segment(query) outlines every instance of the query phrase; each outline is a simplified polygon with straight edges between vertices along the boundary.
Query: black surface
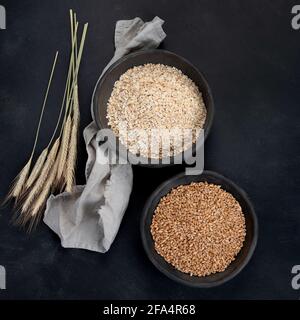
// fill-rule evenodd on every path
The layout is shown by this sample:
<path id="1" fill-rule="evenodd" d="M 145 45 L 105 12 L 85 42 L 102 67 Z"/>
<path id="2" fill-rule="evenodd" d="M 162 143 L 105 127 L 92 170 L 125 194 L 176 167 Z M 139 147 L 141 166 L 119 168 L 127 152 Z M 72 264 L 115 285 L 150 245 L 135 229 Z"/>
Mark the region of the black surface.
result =
<path id="1" fill-rule="evenodd" d="M 243 270 L 250 260 L 254 252 L 257 243 L 258 233 L 258 223 L 254 208 L 246 193 L 242 189 L 229 179 L 215 172 L 206 170 L 200 175 L 186 175 L 184 172 L 174 176 L 164 182 L 154 191 L 146 202 L 141 218 L 141 235 L 144 248 L 150 260 L 160 271 L 171 279 L 188 286 L 199 288 L 209 288 L 221 285 L 232 279 L 236 276 Z M 157 253 L 151 231 L 151 226 L 154 213 L 162 197 L 166 196 L 172 189 L 182 185 L 187 185 L 193 182 L 205 182 L 220 185 L 222 189 L 232 194 L 239 203 L 245 216 L 246 234 L 245 240 L 242 248 L 230 265 L 222 272 L 215 273 L 205 277 L 191 276 L 178 270 L 166 261 L 162 256 Z"/>
<path id="2" fill-rule="evenodd" d="M 110 128 L 107 117 L 107 105 L 113 89 L 115 82 L 119 80 L 121 75 L 125 73 L 129 69 L 133 67 L 143 65 L 147 63 L 163 64 L 178 68 L 180 70 L 191 79 L 192 79 L 199 89 L 202 94 L 206 109 L 206 117 L 203 129 L 204 129 L 204 141 L 208 136 L 213 122 L 214 112 L 214 106 L 212 94 L 208 84 L 201 72 L 187 60 L 179 55 L 166 50 L 156 49 L 150 50 L 140 50 L 126 55 L 111 65 L 105 73 L 97 83 L 92 98 L 92 106 L 94 118 L 99 129 Z M 172 165 L 176 162 L 174 157 L 168 157 L 165 159 L 158 160 L 154 165 L 150 163 L 151 159 L 143 157 L 139 155 L 137 163 L 146 167 L 153 167 L 158 168 Z M 124 145 L 120 148 L 117 148 L 112 143 L 110 147 L 121 152 L 126 159 L 128 151 Z M 194 143 L 189 151 L 191 155 L 195 155 L 197 143 Z M 202 138 L 200 137 L 198 141 L 198 149 L 201 146 Z M 179 160 L 183 158 L 182 153 L 175 156 L 180 159 Z M 118 144 L 120 144 L 120 142 L 117 138 Z"/>
<path id="3" fill-rule="evenodd" d="M 0 138 L 1 197 L 7 190 L 10 182 L 26 160 L 31 148 L 49 70 L 56 49 L 60 49 L 61 57 L 55 79 L 55 94 L 51 93 L 39 147 L 46 144 L 54 127 L 63 91 L 69 41 L 68 24 L 68 9 L 73 6 L 81 21 L 89 21 L 90 25 L 80 76 L 81 126 L 82 130 L 90 121 L 90 99 L 98 76 L 113 54 L 113 31 L 116 20 L 139 16 L 148 21 L 157 15 L 166 20 L 164 27 L 167 34 L 163 47 L 187 58 L 203 72 L 211 87 L 215 100 L 216 115 L 211 133 L 206 143 L 205 167 L 229 177 L 247 192 L 255 207 L 260 227 L 259 243 L 251 262 L 234 280 L 214 289 L 199 289 L 187 288 L 166 278 L 149 261 L 142 247 L 139 229 L 140 214 L 146 199 L 162 181 L 183 170 L 181 166 L 159 170 L 134 167 L 134 187 L 130 203 L 117 237 L 110 251 L 104 255 L 86 251 L 61 248 L 59 238 L 43 224 L 31 236 L 10 225 L 11 209 L 0 211 L 0 263 L 7 268 L 7 290 L 0 291 L 0 298 L 38 298 L 127 299 L 131 298 L 200 299 L 271 299 L 299 299 L 300 292 L 291 288 L 291 267 L 300 263 L 300 173 L 299 169 L 300 111 L 299 103 L 300 33 L 291 29 L 291 8 L 295 1 L 279 0 L 223 1 L 205 0 L 119 1 L 74 0 L 25 1 L 1 0 L 7 11 L 7 30 L 0 32 Z M 77 176 L 79 184 L 84 182 L 85 146 L 81 137 Z"/>

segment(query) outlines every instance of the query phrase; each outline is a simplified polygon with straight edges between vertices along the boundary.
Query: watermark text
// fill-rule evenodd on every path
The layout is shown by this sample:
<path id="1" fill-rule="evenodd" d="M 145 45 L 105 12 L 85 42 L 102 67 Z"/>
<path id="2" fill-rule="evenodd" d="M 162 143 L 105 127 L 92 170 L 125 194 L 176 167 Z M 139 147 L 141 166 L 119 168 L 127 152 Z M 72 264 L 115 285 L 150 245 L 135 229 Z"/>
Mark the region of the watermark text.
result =
<path id="1" fill-rule="evenodd" d="M 6 271 L 4 266 L 0 265 L 0 290 L 2 290 L 6 289 Z"/>
<path id="2" fill-rule="evenodd" d="M 0 5 L 0 29 L 4 30 L 5 28 L 6 30 L 6 10 L 4 6 Z"/>

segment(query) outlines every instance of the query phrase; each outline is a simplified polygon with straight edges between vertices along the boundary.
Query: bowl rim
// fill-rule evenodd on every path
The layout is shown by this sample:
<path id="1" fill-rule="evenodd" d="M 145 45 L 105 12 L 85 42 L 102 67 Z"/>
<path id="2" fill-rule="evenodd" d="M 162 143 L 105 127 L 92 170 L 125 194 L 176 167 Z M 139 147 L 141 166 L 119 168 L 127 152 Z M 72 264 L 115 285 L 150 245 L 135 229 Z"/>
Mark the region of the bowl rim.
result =
<path id="1" fill-rule="evenodd" d="M 96 93 L 101 87 L 105 81 L 110 72 L 115 68 L 129 59 L 142 55 L 155 53 L 160 52 L 164 54 L 169 55 L 181 60 L 195 70 L 199 75 L 206 89 L 207 95 L 210 102 L 210 108 L 209 113 L 210 115 L 204 129 L 204 144 L 211 130 L 215 115 L 215 109 L 214 100 L 211 89 L 205 77 L 201 71 L 192 63 L 185 58 L 178 54 L 164 49 L 140 49 L 142 50 L 135 51 L 125 55 L 117 60 L 111 65 L 103 72 L 98 79 L 94 88 L 91 101 L 91 105 L 92 117 L 96 125 L 99 129 L 103 129 L 104 127 L 99 116 L 96 116 L 98 106 L 97 102 L 98 102 Z M 170 156 L 171 161 L 172 162 L 168 164 L 164 164 L 161 158 L 161 163 L 157 164 L 150 164 L 152 163 L 144 164 L 137 164 L 138 166 L 158 168 L 166 167 L 174 165 L 174 156 Z M 196 147 L 196 143 L 193 143 L 192 147 L 194 152 Z M 123 147 L 129 152 L 125 146 Z M 183 153 L 182 151 L 178 156 Z M 118 137 L 115 138 L 118 140 Z"/>
<path id="2" fill-rule="evenodd" d="M 167 277 L 176 282 L 190 287 L 199 288 L 209 288 L 218 286 L 227 282 L 236 276 L 246 267 L 253 255 L 257 245 L 258 235 L 258 220 L 253 206 L 248 196 L 245 191 L 232 181 L 226 177 L 216 172 L 208 170 L 204 170 L 198 177 L 202 175 L 209 175 L 217 178 L 232 186 L 243 198 L 249 207 L 250 208 L 249 213 L 253 220 L 253 237 L 247 254 L 244 260 L 227 276 L 222 279 L 207 283 L 198 283 L 178 278 L 177 276 L 163 268 L 159 262 L 157 262 L 150 250 L 150 247 L 148 246 L 144 229 L 146 218 L 151 213 L 153 217 L 153 212 L 150 212 L 150 208 L 152 203 L 159 195 L 162 190 L 181 178 L 185 176 L 185 172 L 182 172 L 168 179 L 159 185 L 152 193 L 148 199 L 143 209 L 140 221 L 140 232 L 143 246 L 147 256 L 154 266 Z M 175 187 L 170 187 L 168 193 L 169 191 Z M 155 255 L 159 255 L 158 254 L 155 250 Z M 178 272 L 184 273 L 178 270 Z M 152 241 L 154 243 L 153 238 Z"/>

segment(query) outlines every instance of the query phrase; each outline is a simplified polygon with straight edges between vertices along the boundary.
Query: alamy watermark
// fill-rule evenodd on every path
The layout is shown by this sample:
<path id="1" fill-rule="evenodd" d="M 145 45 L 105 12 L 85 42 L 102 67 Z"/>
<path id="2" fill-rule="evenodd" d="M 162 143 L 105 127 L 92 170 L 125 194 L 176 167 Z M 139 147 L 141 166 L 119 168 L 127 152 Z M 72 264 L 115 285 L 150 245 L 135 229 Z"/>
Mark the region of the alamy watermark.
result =
<path id="1" fill-rule="evenodd" d="M 0 290 L 2 290 L 6 289 L 6 271 L 4 266 L 0 265 Z"/>
<path id="2" fill-rule="evenodd" d="M 300 265 L 294 265 L 292 268 L 291 273 L 294 275 L 291 282 L 291 285 L 294 290 L 299 290 L 300 288 Z"/>
<path id="3" fill-rule="evenodd" d="M 300 28 L 300 5 L 294 5 L 292 8 L 291 12 L 293 16 L 291 21 L 291 25 L 294 30 L 299 30 Z"/>
<path id="4" fill-rule="evenodd" d="M 97 141 L 99 145 L 97 152 L 97 162 L 100 164 L 133 164 L 152 165 L 185 164 L 191 166 L 186 168 L 186 175 L 198 175 L 203 172 L 204 164 L 204 129 L 187 129 L 175 128 L 169 129 L 153 128 L 149 130 L 140 129 L 128 130 L 125 124 L 118 128 L 119 136 L 118 139 L 111 129 L 103 129 L 98 132 L 97 137 Z"/>
<path id="5" fill-rule="evenodd" d="M 6 10 L 4 6 L 0 5 L 0 29 L 6 29 Z"/>

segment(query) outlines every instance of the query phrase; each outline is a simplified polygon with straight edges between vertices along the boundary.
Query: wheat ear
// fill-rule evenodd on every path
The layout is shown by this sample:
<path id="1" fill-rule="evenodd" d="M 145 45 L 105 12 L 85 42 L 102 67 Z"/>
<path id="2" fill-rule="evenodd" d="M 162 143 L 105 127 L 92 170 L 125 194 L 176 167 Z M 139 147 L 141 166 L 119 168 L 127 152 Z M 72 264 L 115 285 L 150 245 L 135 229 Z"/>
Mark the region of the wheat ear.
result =
<path id="1" fill-rule="evenodd" d="M 31 216 L 35 216 L 39 211 L 45 202 L 49 193 L 51 189 L 52 184 L 55 178 L 57 171 L 57 161 L 52 168 L 45 185 L 43 189 L 39 195 L 35 200 L 32 206 L 31 211 Z"/>
<path id="2" fill-rule="evenodd" d="M 30 219 L 30 224 L 28 229 L 29 233 L 37 224 L 41 218 L 43 209 L 44 209 L 47 199 L 51 191 L 51 188 L 54 181 L 57 173 L 57 169 L 58 161 L 55 161 L 54 165 L 52 167 L 45 184 L 43 188 L 34 201 L 27 216 L 27 221 L 25 221 L 25 223 L 29 221 Z"/>
<path id="3" fill-rule="evenodd" d="M 62 140 L 58 156 L 58 166 L 57 170 L 56 179 L 57 186 L 59 186 L 62 190 L 65 184 L 65 180 L 63 174 L 65 169 L 67 158 L 70 140 L 71 124 L 71 115 L 69 114 L 66 121 L 64 126 Z"/>
<path id="4" fill-rule="evenodd" d="M 58 56 L 58 52 L 56 52 L 51 71 L 48 83 L 43 102 L 39 119 L 38 126 L 36 131 L 34 144 L 32 150 L 31 155 L 27 163 L 26 164 L 14 180 L 14 181 L 3 203 L 5 203 L 11 199 L 11 198 L 15 198 L 16 205 L 18 201 L 24 190 L 25 183 L 27 178 L 29 174 L 33 156 L 36 147 L 42 121 L 47 100 L 54 73 L 57 61 Z"/>
<path id="5" fill-rule="evenodd" d="M 77 139 L 80 116 L 78 95 L 78 91 L 77 78 L 84 46 L 87 31 L 88 27 L 88 24 L 85 24 L 83 30 L 78 53 L 77 52 L 77 41 L 76 28 L 72 36 L 72 42 L 75 43 L 75 52 L 76 66 L 73 70 L 73 83 L 71 87 L 70 94 L 72 94 L 73 110 L 72 108 L 73 114 L 73 118 L 70 146 L 68 152 L 65 181 L 66 187 L 66 191 L 70 192 L 71 191 L 75 181 L 74 175 L 75 171 L 77 152 Z M 72 10 L 71 13 L 71 30 L 73 25 L 72 18 Z M 74 15 L 73 18 L 75 22 L 75 26 L 77 24 L 76 19 L 76 15 Z"/>
<path id="6" fill-rule="evenodd" d="M 33 183 L 37 178 L 40 172 L 47 157 L 48 153 L 48 147 L 44 149 L 37 160 L 28 178 L 25 185 L 25 190 L 29 189 Z"/>
<path id="7" fill-rule="evenodd" d="M 77 155 L 78 130 L 79 126 L 80 116 L 79 108 L 78 91 L 78 87 L 76 84 L 74 90 L 73 110 L 72 129 L 71 133 L 71 137 L 68 154 L 66 170 L 65 183 L 66 181 L 66 189 L 64 189 L 68 192 L 72 192 L 72 188 L 75 183 L 75 170 Z"/>
<path id="8" fill-rule="evenodd" d="M 21 212 L 26 215 L 30 209 L 33 202 L 44 186 L 47 181 L 49 174 L 55 162 L 58 149 L 59 148 L 60 140 L 61 139 L 57 138 L 50 151 L 38 178 L 35 182 L 31 189 L 30 189 L 28 194 L 21 207 Z"/>
<path id="9" fill-rule="evenodd" d="M 22 194 L 24 189 L 24 185 L 30 171 L 30 169 L 32 161 L 32 157 L 30 157 L 30 158 L 26 164 L 20 172 L 16 177 L 13 182 L 8 193 L 3 202 L 3 204 L 7 203 L 10 199 L 15 198 L 15 203 L 17 203 L 19 199 Z"/>

